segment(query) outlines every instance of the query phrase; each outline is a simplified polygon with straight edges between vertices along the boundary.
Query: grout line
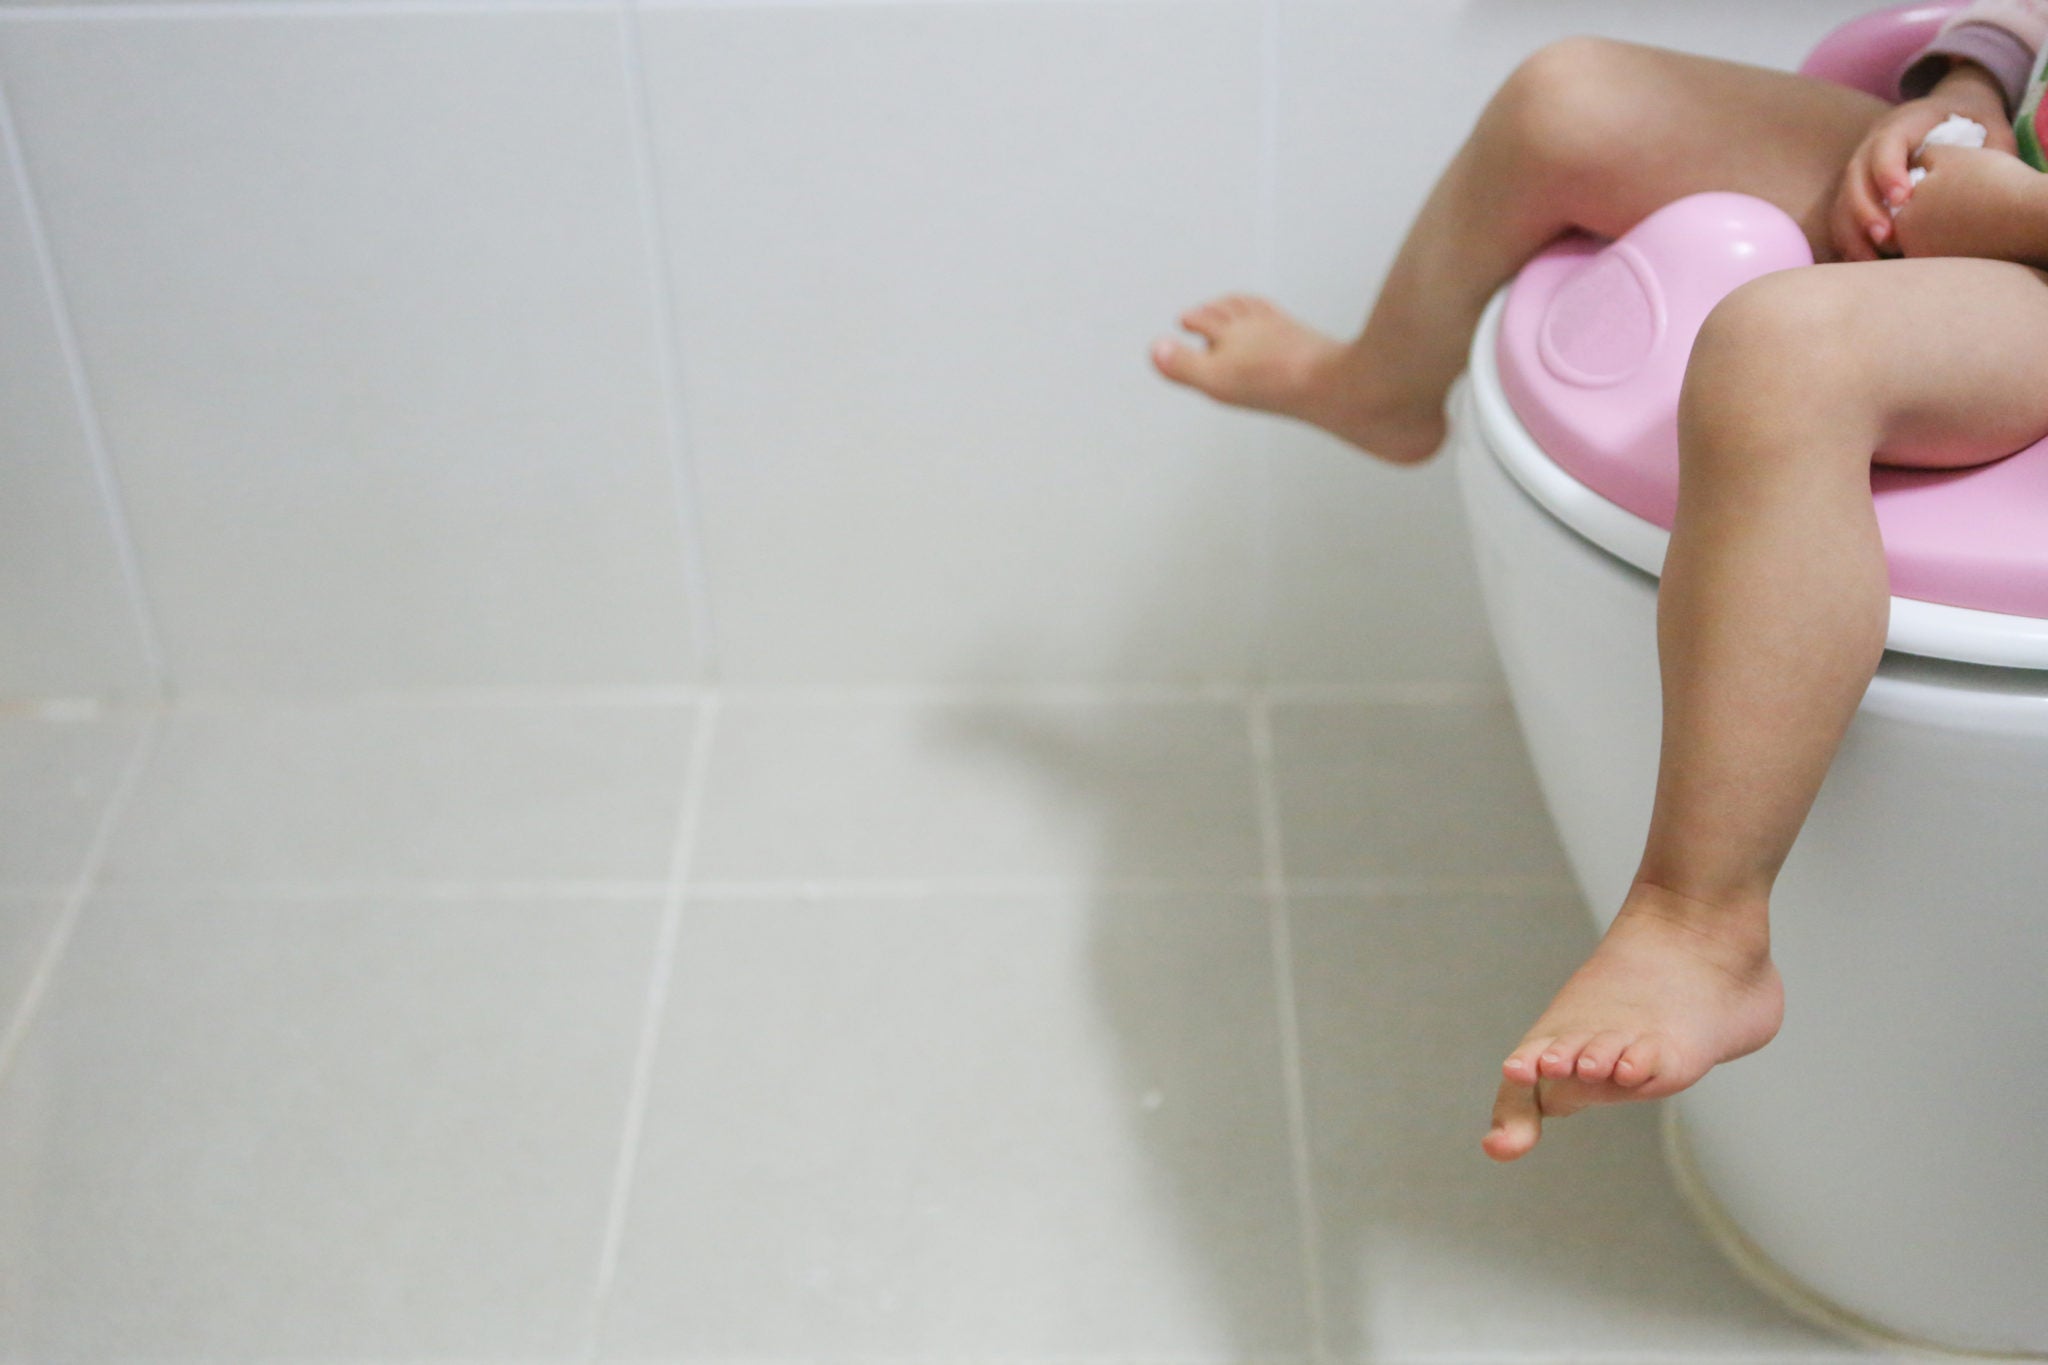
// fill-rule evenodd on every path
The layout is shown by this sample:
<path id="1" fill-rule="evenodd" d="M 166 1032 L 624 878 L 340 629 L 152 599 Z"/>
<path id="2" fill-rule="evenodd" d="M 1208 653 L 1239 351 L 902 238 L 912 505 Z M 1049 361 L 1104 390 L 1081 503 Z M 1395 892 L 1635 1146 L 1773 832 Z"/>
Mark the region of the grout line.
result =
<path id="1" fill-rule="evenodd" d="M 488 707 L 556 706 L 579 707 L 683 706 L 701 702 L 713 694 L 707 688 L 692 686 L 605 687 L 525 687 L 401 688 L 329 693 L 243 693 L 213 690 L 185 692 L 178 697 L 175 708 L 186 712 L 211 714 L 243 710 L 420 709 L 461 706 Z"/>
<path id="2" fill-rule="evenodd" d="M 709 770 L 709 755 L 717 733 L 718 704 L 714 699 L 699 713 L 684 782 L 669 879 L 653 960 L 635 1065 L 628 1095 L 611 1198 L 590 1302 L 583 1361 L 594 1361 L 601 1348 L 604 1325 L 638 1159 L 654 1065 L 673 970 L 686 895 L 687 875 L 693 859 Z"/>
<path id="3" fill-rule="evenodd" d="M 109 0 L 105 3 L 79 3 L 75 0 L 11 0 L 0 12 L 0 24 L 52 19 L 61 20 L 209 19 L 262 17 L 269 15 L 340 17 L 422 14 L 525 12 L 590 12 L 608 9 L 620 0 Z M 643 8 L 653 10 L 815 9 L 841 7 L 929 7 L 934 0 L 643 0 Z M 1085 4 L 1164 5 L 1177 0 L 1039 0 L 1078 7 Z"/>
<path id="4" fill-rule="evenodd" d="M 1276 547 L 1278 534 L 1278 442 L 1270 428 L 1262 428 L 1252 451 L 1255 481 L 1252 536 L 1253 676 L 1256 689 L 1269 689 L 1277 673 L 1277 632 L 1275 624 L 1279 591 Z M 1268 297 L 1277 296 L 1277 173 L 1279 82 L 1277 35 L 1277 0 L 1264 0 L 1260 12 L 1260 101 L 1253 232 L 1253 273 L 1255 290 Z"/>
<path id="5" fill-rule="evenodd" d="M 957 1350 L 943 1353 L 908 1351 L 871 1353 L 834 1351 L 824 1355 L 809 1354 L 785 1355 L 758 1352 L 614 1357 L 615 1365 L 677 1365 L 683 1361 L 704 1365 L 1227 1365 L 1310 1365 L 1308 1358 L 1298 1353 L 1207 1353 L 1192 1355 L 1103 1351 L 1078 1354 L 1041 1353 L 1019 1354 Z M 488 1362 L 452 1361 L 436 1356 L 430 1365 L 512 1365 L 499 1359 Z M 1748 1360 L 1740 1365 L 1781 1365 L 1778 1361 Z M 1810 1365 L 1805 1357 L 1782 1365 Z M 380 1362 L 349 1362 L 345 1365 L 384 1365 Z M 1722 1365 L 1717 1359 L 1697 1365 Z M 942 0 L 947 3 L 960 3 L 964 0 Z M 1816 1365 L 1831 1365 L 1817 1358 Z M 1370 1365 L 1390 1365 L 1375 1360 Z M 530 1365 L 548 1365 L 543 1360 Z M 1873 1365 L 1866 1358 L 1861 1365 Z"/>
<path id="6" fill-rule="evenodd" d="M 156 747 L 160 728 L 152 720 L 137 737 L 128 761 L 109 794 L 77 875 L 65 895 L 57 920 L 15 1014 L 0 1037 L 0 1089 L 4 1089 L 16 1056 L 49 989 L 85 903 L 95 889 L 114 832 Z"/>
<path id="7" fill-rule="evenodd" d="M 816 900 L 951 898 L 955 899 L 1007 899 L 1079 896 L 1131 896 L 1260 895 L 1264 884 L 1258 878 L 1177 880 L 1161 878 L 1030 877 L 940 878 L 805 880 L 750 880 L 690 883 L 685 889 L 693 899 L 755 899 Z"/>
<path id="8" fill-rule="evenodd" d="M 131 21 L 137 20 L 242 19 L 274 17 L 350 18 L 413 15 L 600 12 L 618 0 L 159 0 L 110 0 L 106 3 L 77 3 L 67 0 L 45 4 L 30 0 L 13 0 L 0 11 L 0 24 L 15 22 L 102 20 Z"/>
<path id="9" fill-rule="evenodd" d="M 1261 289 L 1270 295 L 1278 291 L 1278 161 L 1280 145 L 1280 116 L 1282 69 L 1279 34 L 1280 22 L 1280 0 L 1264 0 L 1261 10 L 1261 70 L 1258 169 L 1254 238 L 1255 276 Z"/>
<path id="10" fill-rule="evenodd" d="M 181 691 L 174 700 L 49 696 L 0 701 L 0 720 L 15 715 L 55 720 L 167 711 L 207 714 L 244 710 L 560 706 L 614 707 L 690 705 L 718 698 L 727 708 L 752 706 L 967 705 L 1246 705 L 1255 697 L 1275 705 L 1332 705 L 1432 707 L 1506 706 L 1508 694 L 1498 685 L 1455 682 L 1380 684 L 1278 684 L 1267 687 L 1250 682 L 1179 686 L 1166 684 L 922 685 L 861 686 L 719 685 L 557 687 L 418 687 L 339 692 L 240 692 L 212 689 Z"/>
<path id="11" fill-rule="evenodd" d="M 669 884 L 662 881 L 579 881 L 574 879 L 515 881 L 464 881 L 460 880 L 295 882 L 289 881 L 182 882 L 155 880 L 105 883 L 98 888 L 102 894 L 113 898 L 159 901 L 216 900 L 329 901 L 359 899 L 394 900 L 662 900 Z"/>
<path id="12" fill-rule="evenodd" d="M 1414 1352 L 1387 1356 L 1374 1365 L 1885 1365 L 1909 1357 L 1885 1355 L 1843 1347 L 1825 1350 L 1794 1352 L 1738 1352 L 1722 1351 L 1690 1352 L 1666 1350 L 1555 1350 L 1509 1349 Z M 1954 1362 L 1971 1357 L 1941 1356 Z"/>
<path id="13" fill-rule="evenodd" d="M 159 630 L 145 594 L 142 573 L 119 479 L 111 460 L 45 225 L 42 205 L 31 181 L 9 94 L 0 85 L 0 137 L 20 198 L 32 249 L 68 382 L 86 453 L 110 533 L 132 625 L 136 630 L 150 687 L 157 700 L 168 696 L 172 688 Z"/>
<path id="14" fill-rule="evenodd" d="M 1272 884 L 1263 876 L 1242 878 L 980 877 L 682 880 L 682 894 L 695 899 L 812 901 L 876 899 L 1006 900 L 1079 896 L 1161 897 L 1219 895 L 1262 897 L 1272 894 Z M 349 899 L 434 900 L 666 900 L 675 883 L 665 880 L 547 878 L 484 880 L 425 878 L 414 880 L 364 880 L 116 881 L 95 884 L 101 895 L 128 899 L 329 901 Z M 1375 899 L 1470 895 L 1508 898 L 1574 896 L 1578 891 L 1568 878 L 1533 874 L 1478 877 L 1434 876 L 1298 879 L 1286 883 L 1287 899 Z M 21 901 L 65 897 L 68 883 L 0 882 L 0 898 Z"/>
<path id="15" fill-rule="evenodd" d="M 1479 876 L 1386 876 L 1382 877 L 1291 879 L 1288 887 L 1293 899 L 1332 898 L 1379 898 L 1475 895 L 1509 898 L 1530 897 L 1578 896 L 1579 891 L 1569 875 L 1532 873 Z"/>
<path id="16" fill-rule="evenodd" d="M 639 182 L 643 235 L 648 256 L 653 307 L 653 336 L 664 411 L 666 454 L 683 569 L 682 580 L 692 624 L 694 653 L 703 677 L 719 677 L 719 649 L 711 589 L 702 490 L 695 457 L 696 447 L 685 401 L 689 371 L 682 345 L 677 286 L 669 252 L 671 226 L 664 215 L 655 149 L 655 127 L 636 0 L 619 0 L 622 63 L 633 120 L 630 138 Z"/>
<path id="17" fill-rule="evenodd" d="M 1455 682 L 1366 684 L 1279 684 L 1268 686 L 1253 682 L 1223 682 L 1193 685 L 1147 684 L 1061 685 L 946 685 L 850 687 L 802 686 L 724 686 L 720 690 L 728 704 L 850 705 L 883 703 L 904 704 L 1224 704 L 1243 706 L 1256 698 L 1278 704 L 1334 704 L 1428 706 L 1505 705 L 1508 694 L 1498 685 Z"/>
<path id="18" fill-rule="evenodd" d="M 1248 729 L 1255 760 L 1256 797 L 1264 868 L 1264 889 L 1268 916 L 1294 1187 L 1301 1237 L 1301 1262 L 1312 1359 L 1320 1365 L 1329 1358 L 1320 1254 L 1320 1232 L 1312 1180 L 1298 1007 L 1294 983 L 1288 894 L 1284 872 L 1284 852 L 1270 721 L 1266 703 L 1256 699 L 1247 708 Z"/>

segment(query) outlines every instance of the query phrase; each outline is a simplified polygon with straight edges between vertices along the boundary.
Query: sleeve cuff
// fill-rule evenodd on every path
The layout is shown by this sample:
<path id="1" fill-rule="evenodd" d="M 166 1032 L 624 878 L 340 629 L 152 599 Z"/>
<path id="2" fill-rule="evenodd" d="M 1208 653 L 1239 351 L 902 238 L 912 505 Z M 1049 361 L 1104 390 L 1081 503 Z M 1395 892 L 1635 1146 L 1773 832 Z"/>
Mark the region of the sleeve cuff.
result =
<path id="1" fill-rule="evenodd" d="M 2034 56 L 2016 35 L 1991 23 L 1963 23 L 1942 33 L 1909 63 L 1899 82 L 1902 99 L 1913 99 L 1926 95 L 1943 76 L 1954 58 L 1974 61 L 1992 73 L 2004 91 L 2006 111 L 2010 117 L 2024 91 Z"/>

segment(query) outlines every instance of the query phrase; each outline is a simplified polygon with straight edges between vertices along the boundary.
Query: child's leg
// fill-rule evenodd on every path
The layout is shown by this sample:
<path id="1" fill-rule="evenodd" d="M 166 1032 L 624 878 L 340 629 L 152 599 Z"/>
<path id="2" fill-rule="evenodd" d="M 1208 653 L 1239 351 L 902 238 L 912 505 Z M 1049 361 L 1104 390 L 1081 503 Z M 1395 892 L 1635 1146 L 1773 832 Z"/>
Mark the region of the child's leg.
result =
<path id="1" fill-rule="evenodd" d="M 1444 437 L 1443 405 L 1489 295 L 1536 252 L 1571 226 L 1616 236 L 1665 203 L 1702 190 L 1738 190 L 1773 201 L 1801 221 L 1821 258 L 1831 256 L 1824 220 L 1844 164 L 1884 105 L 1870 96 L 1781 72 L 1604 39 L 1573 38 L 1548 46 L 1524 62 L 1499 89 L 1425 203 L 1393 264 L 1362 334 L 1348 345 L 1316 333 L 1260 299 L 1232 295 L 1184 314 L 1181 323 L 1207 340 L 1206 351 L 1166 340 L 1155 344 L 1154 360 L 1163 373 L 1223 401 L 1305 419 L 1384 458 L 1405 464 L 1431 455 Z"/>
<path id="2" fill-rule="evenodd" d="M 1657 607 L 1665 727 L 1655 803 L 1645 856 L 1616 923 L 1508 1060 L 1485 1150 L 1500 1160 L 1519 1156 L 1536 1142 L 1541 1120 L 1594 1103 L 1663 1096 L 1689 1086 L 1715 1064 L 1760 1048 L 1777 1030 L 1783 999 L 1768 953 L 1768 895 L 1879 659 L 1888 622 L 1888 581 L 1867 479 L 1874 451 L 1893 464 L 1967 466 L 2017 449 L 2048 433 L 2048 391 L 2041 387 L 2039 357 L 2048 351 L 2048 274 L 2008 263 L 1959 257 L 1825 265 L 1766 276 L 1737 291 L 1707 320 L 1693 352 L 1680 405 L 1681 490 Z"/>

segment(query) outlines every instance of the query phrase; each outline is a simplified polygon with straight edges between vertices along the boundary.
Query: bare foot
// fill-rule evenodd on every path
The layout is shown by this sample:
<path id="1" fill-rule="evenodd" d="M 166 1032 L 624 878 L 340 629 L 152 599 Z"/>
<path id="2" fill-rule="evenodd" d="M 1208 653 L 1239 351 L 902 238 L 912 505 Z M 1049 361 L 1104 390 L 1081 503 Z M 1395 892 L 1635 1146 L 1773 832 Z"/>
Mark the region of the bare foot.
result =
<path id="1" fill-rule="evenodd" d="M 1783 1017 L 1782 982 L 1769 957 L 1765 906 L 1717 907 L 1638 882 L 1591 958 L 1575 972 L 1506 1062 L 1484 1150 L 1498 1161 L 1516 1160 L 1536 1145 L 1543 1117 L 1561 1117 L 1591 1105 L 1668 1096 L 1692 1085 L 1715 1065 L 1760 1049 L 1775 1035 Z"/>
<path id="2" fill-rule="evenodd" d="M 1447 430 L 1440 399 L 1419 401 L 1411 395 L 1375 392 L 1370 376 L 1357 376 L 1346 346 L 1302 324 L 1265 299 L 1231 294 L 1184 313 L 1180 324 L 1208 342 L 1206 350 L 1164 338 L 1153 343 L 1152 360 L 1163 375 L 1222 402 L 1300 419 L 1390 462 L 1409 465 L 1427 459 L 1441 445 Z"/>

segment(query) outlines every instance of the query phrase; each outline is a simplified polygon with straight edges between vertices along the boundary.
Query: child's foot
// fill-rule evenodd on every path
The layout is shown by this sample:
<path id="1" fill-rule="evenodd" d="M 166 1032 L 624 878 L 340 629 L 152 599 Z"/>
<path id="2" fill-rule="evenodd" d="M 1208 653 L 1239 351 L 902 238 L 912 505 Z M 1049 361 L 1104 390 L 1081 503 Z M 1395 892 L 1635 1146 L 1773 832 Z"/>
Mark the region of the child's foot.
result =
<path id="1" fill-rule="evenodd" d="M 1783 985 L 1769 955 L 1765 908 L 1720 907 L 1693 901 L 1639 882 L 1590 959 L 1572 976 L 1506 1062 L 1484 1150 L 1498 1161 L 1514 1160 L 1536 1145 L 1544 1117 L 1560 1117 L 1590 1105 L 1667 1096 L 1689 1087 L 1716 1064 L 1759 1050 L 1775 1035 L 1783 1016 Z"/>
<path id="2" fill-rule="evenodd" d="M 1295 320 L 1265 299 L 1233 294 L 1184 313 L 1180 324 L 1208 342 L 1206 350 L 1166 338 L 1153 343 L 1152 361 L 1165 377 L 1199 390 L 1218 401 L 1304 420 L 1389 462 L 1408 464 L 1427 459 L 1441 445 L 1447 430 L 1439 399 L 1422 403 L 1408 395 L 1381 395 L 1345 367 L 1349 348 Z"/>

